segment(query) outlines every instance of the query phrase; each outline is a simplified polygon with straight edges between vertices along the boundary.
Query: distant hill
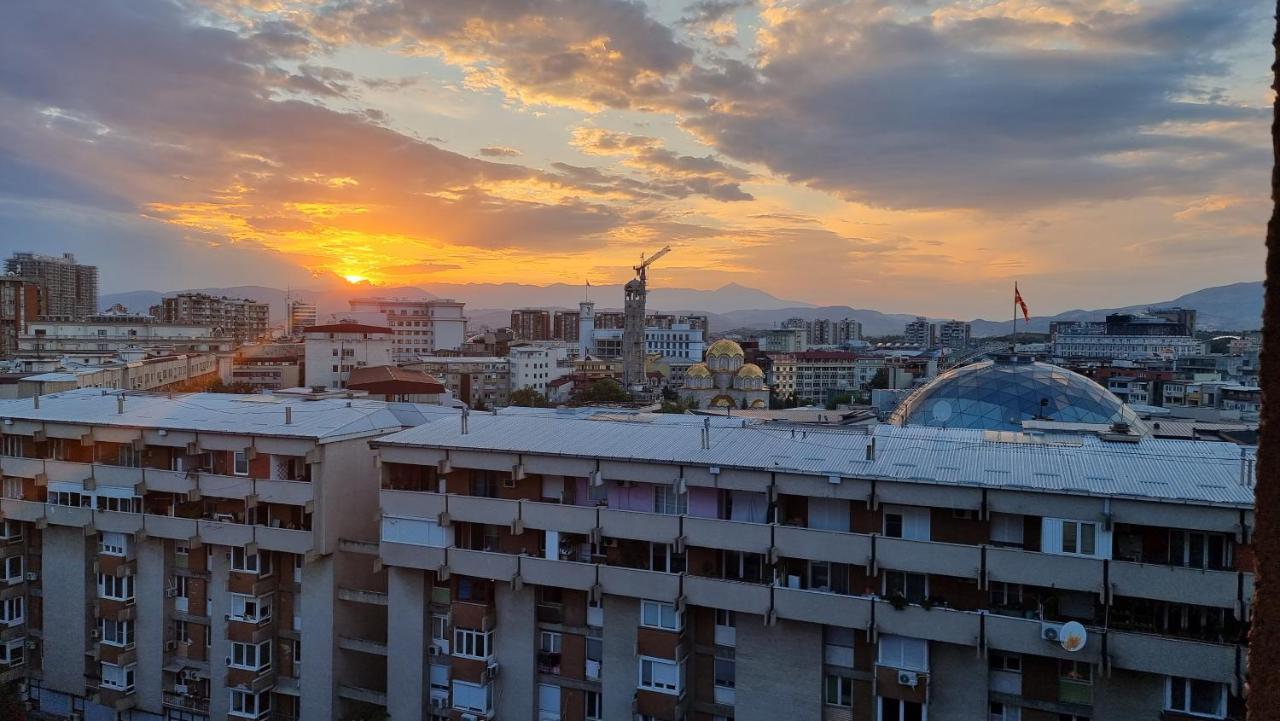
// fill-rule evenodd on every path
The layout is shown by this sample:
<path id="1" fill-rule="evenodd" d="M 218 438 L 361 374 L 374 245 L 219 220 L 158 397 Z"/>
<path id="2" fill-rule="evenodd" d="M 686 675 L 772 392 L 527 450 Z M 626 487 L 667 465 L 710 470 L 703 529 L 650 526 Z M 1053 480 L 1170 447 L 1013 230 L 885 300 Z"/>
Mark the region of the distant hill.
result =
<path id="1" fill-rule="evenodd" d="M 675 312 L 698 312 L 708 314 L 713 332 L 740 329 L 773 329 L 789 318 L 837 320 L 850 317 L 861 322 L 866 336 L 898 335 L 915 316 L 841 306 L 817 306 L 799 301 L 781 299 L 766 292 L 731 283 L 715 290 L 659 288 L 650 291 L 649 310 Z M 348 309 L 348 299 L 368 295 L 420 298 L 451 298 L 465 302 L 474 326 L 504 327 L 508 322 L 510 309 L 522 307 L 575 308 L 585 292 L 582 286 L 559 284 L 544 286 L 505 283 L 501 284 L 433 284 L 426 288 L 350 286 L 327 291 L 292 290 L 291 297 L 316 303 L 321 316 Z M 1019 330 L 1047 332 L 1052 321 L 1102 320 L 1109 312 L 1140 312 L 1149 307 L 1178 305 L 1198 309 L 1200 328 L 1227 330 L 1253 330 L 1261 327 L 1262 284 L 1259 280 L 1203 289 L 1171 299 L 1116 308 L 1068 311 L 1052 316 L 1033 316 L 1028 324 L 1018 323 Z M 273 319 L 282 319 L 286 291 L 257 285 L 193 290 L 210 294 L 249 298 L 271 304 Z M 160 292 L 144 290 L 104 295 L 99 301 L 104 308 L 119 302 L 135 312 L 145 312 L 164 297 L 181 291 Z M 590 287 L 589 294 L 599 310 L 620 308 L 623 291 L 620 284 Z M 972 320 L 974 336 L 1004 335 L 1012 332 L 1012 320 Z"/>

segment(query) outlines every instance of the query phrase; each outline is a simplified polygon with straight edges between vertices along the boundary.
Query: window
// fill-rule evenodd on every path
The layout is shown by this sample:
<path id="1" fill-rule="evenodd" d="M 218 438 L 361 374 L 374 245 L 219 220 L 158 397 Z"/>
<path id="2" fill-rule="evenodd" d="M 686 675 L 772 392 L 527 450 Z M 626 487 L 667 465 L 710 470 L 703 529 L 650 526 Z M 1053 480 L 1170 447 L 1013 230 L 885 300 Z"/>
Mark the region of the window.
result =
<path id="1" fill-rule="evenodd" d="M 989 666 L 990 670 L 1017 673 L 1022 673 L 1021 655 L 994 651 L 989 654 Z"/>
<path id="2" fill-rule="evenodd" d="M 650 542 L 650 570 L 668 573 L 682 573 L 685 569 L 683 555 L 673 553 L 671 544 Z"/>
<path id="3" fill-rule="evenodd" d="M 679 667 L 674 661 L 647 657 L 639 657 L 639 688 L 656 691 L 662 693 L 676 694 L 680 688 Z"/>
<path id="4" fill-rule="evenodd" d="M 722 688 L 734 688 L 736 680 L 736 663 L 734 658 L 717 653 L 714 659 L 713 668 L 713 674 L 714 686 Z"/>
<path id="5" fill-rule="evenodd" d="M 905 670 L 912 670 L 924 672 L 928 672 L 928 644 L 925 640 L 886 634 L 882 634 L 879 639 L 878 654 L 878 664 Z"/>
<path id="6" fill-rule="evenodd" d="M 720 609 L 715 609 L 715 620 L 714 622 L 716 626 L 729 627 L 731 628 L 736 627 L 736 612 L 732 610 Z"/>
<path id="7" fill-rule="evenodd" d="M 4 580 L 10 584 L 14 584 L 24 581 L 25 557 L 21 555 L 14 555 L 3 559 Z"/>
<path id="8" fill-rule="evenodd" d="M 1227 570 L 1231 567 L 1230 546 L 1225 535 L 1180 530 L 1171 530 L 1169 544 L 1171 565 L 1214 570 Z"/>
<path id="9" fill-rule="evenodd" d="M 11 640 L 0 645 L 0 664 L 7 666 L 15 666 L 23 664 L 25 660 L 25 649 L 26 637 L 22 637 Z"/>
<path id="10" fill-rule="evenodd" d="M 101 641 L 106 644 L 121 647 L 128 647 L 134 645 L 134 625 L 132 620 L 119 621 L 109 618 L 101 618 L 100 623 Z"/>
<path id="11" fill-rule="evenodd" d="M 601 693 L 596 691 L 586 691 L 585 718 L 588 721 L 601 721 L 603 718 L 603 707 Z"/>
<path id="12" fill-rule="evenodd" d="M 134 673 L 135 665 L 120 666 L 102 661 L 101 668 L 101 685 L 104 687 L 128 692 L 132 692 L 134 688 Z"/>
<path id="13" fill-rule="evenodd" d="M 481 685 L 455 680 L 452 685 L 453 708 L 485 714 L 490 712 L 492 705 L 492 688 L 489 684 Z"/>
<path id="14" fill-rule="evenodd" d="M 255 693 L 250 690 L 233 688 L 229 689 L 230 697 L 230 715 L 247 718 L 260 718 L 269 712 L 271 708 L 270 701 L 271 693 L 270 689 Z"/>
<path id="15" fill-rule="evenodd" d="M 990 517 L 991 539 L 992 544 L 997 546 L 1020 547 L 1024 546 L 1024 517 L 1020 515 L 997 513 L 992 513 Z"/>
<path id="16" fill-rule="evenodd" d="M 137 496 L 122 496 L 96 495 L 96 507 L 98 510 L 128 513 L 140 513 L 142 509 L 142 498 Z"/>
<path id="17" fill-rule="evenodd" d="M 267 576 L 271 574 L 271 559 L 269 554 L 263 553 L 249 553 L 242 547 L 233 547 L 231 553 L 231 570 L 238 572 L 256 574 Z"/>
<path id="18" fill-rule="evenodd" d="M 561 653 L 561 646 L 562 638 L 561 634 L 556 632 L 542 631 L 539 635 L 539 651 L 545 653 Z"/>
<path id="19" fill-rule="evenodd" d="M 25 619 L 24 613 L 25 603 L 25 597 L 21 596 L 17 596 L 6 600 L 0 603 L 0 622 L 6 626 L 10 627 L 22 624 Z"/>
<path id="20" fill-rule="evenodd" d="M 272 652 L 271 641 L 264 641 L 257 644 L 236 642 L 232 644 L 232 654 L 229 665 L 236 668 L 257 671 L 270 670 L 272 661 Z"/>
<path id="21" fill-rule="evenodd" d="M 674 604 L 648 600 L 641 600 L 641 625 L 648 627 L 675 631 L 681 629 L 681 620 Z"/>
<path id="22" fill-rule="evenodd" d="M 884 592 L 886 597 L 900 596 L 911 603 L 922 603 L 928 596 L 928 578 L 926 574 L 911 573 L 896 571 L 885 571 Z"/>
<path id="23" fill-rule="evenodd" d="M 434 645 L 441 646 L 447 650 L 449 637 L 449 620 L 447 616 L 437 614 L 431 616 L 431 638 Z"/>
<path id="24" fill-rule="evenodd" d="M 3 478 L 3 497 L 14 499 L 23 499 L 25 496 L 22 478 L 10 477 Z"/>
<path id="25" fill-rule="evenodd" d="M 257 623 L 268 621 L 271 617 L 272 598 L 270 594 L 260 597 L 256 597 L 239 594 L 231 594 L 231 607 L 230 620 Z"/>
<path id="26" fill-rule="evenodd" d="M 884 535 L 890 537 L 926 541 L 930 540 L 930 509 L 924 508 L 885 505 L 884 510 Z"/>
<path id="27" fill-rule="evenodd" d="M 134 596 L 134 575 L 120 577 L 107 574 L 98 574 L 98 593 L 100 597 L 115 600 L 132 600 Z"/>
<path id="28" fill-rule="evenodd" d="M 93 496 L 83 494 L 78 491 L 55 490 L 50 488 L 47 495 L 47 503 L 53 505 L 69 506 L 76 507 L 89 506 Z"/>
<path id="29" fill-rule="evenodd" d="M 852 679 L 828 673 L 825 677 L 824 686 L 824 701 L 827 705 L 852 708 Z"/>
<path id="30" fill-rule="evenodd" d="M 492 652 L 492 631 L 484 632 L 462 628 L 456 628 L 454 632 L 454 655 L 477 659 L 488 659 Z"/>
<path id="31" fill-rule="evenodd" d="M 1226 690 L 1223 684 L 1181 677 L 1167 677 L 1166 684 L 1165 709 L 1172 711 L 1214 718 L 1224 718 L 1226 714 Z"/>
<path id="32" fill-rule="evenodd" d="M 1022 603 L 1022 594 L 1023 588 L 1021 584 L 992 581 L 990 585 L 990 603 L 992 607 L 1009 608 L 1020 607 Z"/>
<path id="33" fill-rule="evenodd" d="M 15 457 L 23 457 L 23 436 L 5 434 L 0 439 L 0 455 Z"/>
<path id="34" fill-rule="evenodd" d="M 233 474 L 239 476 L 247 476 L 249 473 L 249 463 L 247 455 L 244 451 L 235 451 L 233 454 Z"/>
<path id="35" fill-rule="evenodd" d="M 1071 519 L 1045 518 L 1042 523 L 1041 550 L 1046 553 L 1105 558 L 1110 556 L 1111 546 L 1111 532 L 1100 530 L 1098 523 Z"/>
<path id="36" fill-rule="evenodd" d="M 1066 703 L 1092 704 L 1092 666 L 1087 662 L 1063 659 L 1059 661 L 1059 668 L 1058 701 Z"/>
<path id="37" fill-rule="evenodd" d="M 114 556 L 125 556 L 128 548 L 128 538 L 126 534 L 117 532 L 101 532 L 99 543 L 99 551 L 101 554 Z"/>
<path id="38" fill-rule="evenodd" d="M 995 702 L 991 702 L 989 706 L 989 721 L 1020 721 L 1021 717 L 1021 707 Z"/>
<path id="39" fill-rule="evenodd" d="M 688 513 L 688 495 L 684 493 L 678 493 L 668 486 L 660 485 L 655 487 L 654 498 L 654 513 L 670 515 L 682 515 Z"/>

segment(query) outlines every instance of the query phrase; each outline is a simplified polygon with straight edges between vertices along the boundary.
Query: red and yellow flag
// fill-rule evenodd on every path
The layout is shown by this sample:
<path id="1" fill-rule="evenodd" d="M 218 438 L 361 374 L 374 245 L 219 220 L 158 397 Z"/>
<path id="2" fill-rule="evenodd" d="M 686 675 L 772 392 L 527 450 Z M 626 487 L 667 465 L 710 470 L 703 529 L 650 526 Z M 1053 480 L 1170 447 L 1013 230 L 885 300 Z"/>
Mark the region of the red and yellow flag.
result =
<path id="1" fill-rule="evenodd" d="M 1015 283 L 1015 288 L 1014 303 L 1021 311 L 1025 321 L 1029 321 L 1029 312 L 1028 307 L 1021 295 L 1016 282 Z"/>

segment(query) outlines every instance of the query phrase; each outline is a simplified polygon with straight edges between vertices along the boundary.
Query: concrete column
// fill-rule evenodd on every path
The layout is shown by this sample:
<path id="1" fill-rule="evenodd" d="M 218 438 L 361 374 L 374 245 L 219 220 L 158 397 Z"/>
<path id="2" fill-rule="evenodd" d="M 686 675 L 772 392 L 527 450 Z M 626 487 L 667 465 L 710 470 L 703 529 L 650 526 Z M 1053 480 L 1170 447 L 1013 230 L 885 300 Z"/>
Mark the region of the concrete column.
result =
<path id="1" fill-rule="evenodd" d="M 736 619 L 736 668 L 735 721 L 770 721 L 783 718 L 806 719 L 822 719 L 822 627 L 816 624 L 780 621 L 773 626 L 764 626 L 763 617 L 739 613 Z"/>
<path id="2" fill-rule="evenodd" d="M 230 706 L 230 701 L 226 683 L 226 670 L 225 659 L 232 655 L 231 642 L 228 638 L 227 617 L 230 611 L 230 595 L 228 591 L 229 571 L 228 546 L 213 546 L 209 556 L 208 568 L 210 573 L 208 583 L 207 596 L 210 601 L 209 616 L 210 647 L 209 652 L 210 676 L 210 718 L 225 718 Z M 188 612 L 195 614 L 203 613 L 204 609 L 192 608 Z M 204 551 L 210 547 L 204 546 L 199 549 L 192 549 L 193 553 Z"/>
<path id="3" fill-rule="evenodd" d="M 91 570 L 87 561 L 90 544 L 81 528 L 49 526 L 43 530 L 42 556 L 43 618 L 43 684 L 46 688 L 82 697 L 85 692 L 86 651 L 88 647 L 87 608 L 88 599 L 96 594 L 96 578 L 90 583 Z"/>
<path id="4" fill-rule="evenodd" d="M 300 717 L 309 720 L 336 719 L 338 710 L 335 668 L 337 649 L 334 631 L 334 618 L 336 599 L 336 584 L 334 570 L 334 556 L 322 556 L 304 565 L 302 571 L 301 613 L 302 621 L 301 637 L 303 668 L 301 683 Z"/>
<path id="5" fill-rule="evenodd" d="M 425 662 L 428 630 L 425 621 L 428 611 L 424 571 L 390 566 L 388 572 L 388 623 L 387 708 L 391 721 L 416 721 L 424 717 L 429 681 L 426 675 Z"/>
<path id="6" fill-rule="evenodd" d="M 519 591 L 514 591 L 509 583 L 495 583 L 497 626 L 494 636 L 495 659 L 500 669 L 494 696 L 495 716 L 506 721 L 532 721 L 536 707 L 535 653 L 536 649 L 536 614 L 533 586 L 525 586 Z"/>
<path id="7" fill-rule="evenodd" d="M 611 595 L 604 597 L 604 617 L 601 670 L 603 719 L 629 719 L 633 717 L 633 703 L 638 681 L 637 634 L 640 617 L 639 600 Z"/>
<path id="8" fill-rule="evenodd" d="M 929 651 L 929 721 L 966 721 L 977 718 L 984 718 L 988 712 L 989 671 L 985 660 L 977 656 L 975 648 L 937 642 L 932 642 Z"/>
<path id="9" fill-rule="evenodd" d="M 166 631 L 165 596 L 165 542 L 160 539 L 148 539 L 137 543 L 137 575 L 135 580 L 137 616 L 135 623 L 137 662 L 135 674 L 138 708 L 154 713 L 163 713 L 163 673 Z"/>

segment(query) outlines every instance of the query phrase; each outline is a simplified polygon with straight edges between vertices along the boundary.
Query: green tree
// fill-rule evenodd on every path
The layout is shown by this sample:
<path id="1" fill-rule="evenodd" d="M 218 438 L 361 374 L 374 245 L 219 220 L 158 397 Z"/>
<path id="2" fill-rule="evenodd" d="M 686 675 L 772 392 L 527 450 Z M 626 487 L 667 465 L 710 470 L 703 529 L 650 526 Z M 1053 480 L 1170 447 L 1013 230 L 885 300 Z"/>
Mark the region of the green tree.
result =
<path id="1" fill-rule="evenodd" d="M 827 402 L 826 406 L 827 410 L 836 410 L 839 405 L 844 404 L 851 404 L 853 400 L 851 393 L 843 393 L 834 396 Z"/>
<path id="2" fill-rule="evenodd" d="M 631 398 L 620 384 L 613 379 L 603 378 L 595 381 L 576 393 L 575 400 L 578 404 L 591 403 L 627 402 Z"/>
<path id="3" fill-rule="evenodd" d="M 510 398 L 510 404 L 514 406 L 540 408 L 549 406 L 549 402 L 545 395 L 530 387 L 525 387 L 512 392 Z"/>
<path id="4" fill-rule="evenodd" d="M 871 389 L 885 389 L 889 388 L 889 368 L 879 368 L 876 372 L 870 384 Z"/>

